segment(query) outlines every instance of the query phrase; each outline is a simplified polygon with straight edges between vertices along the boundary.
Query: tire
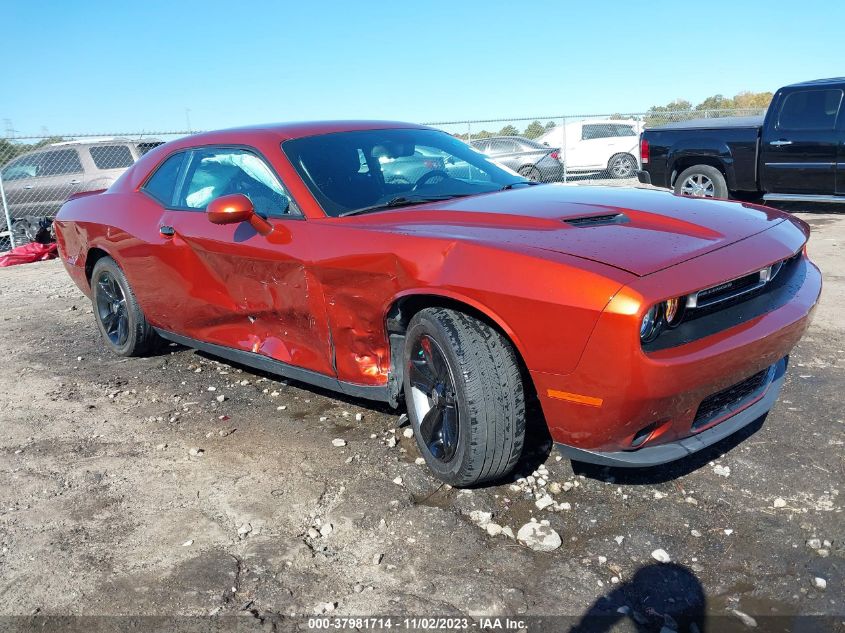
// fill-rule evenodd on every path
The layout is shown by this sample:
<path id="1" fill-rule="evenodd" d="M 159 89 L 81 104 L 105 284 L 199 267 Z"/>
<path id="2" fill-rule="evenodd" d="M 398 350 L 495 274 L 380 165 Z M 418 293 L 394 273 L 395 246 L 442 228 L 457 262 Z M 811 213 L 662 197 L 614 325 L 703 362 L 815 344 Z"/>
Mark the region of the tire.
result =
<path id="1" fill-rule="evenodd" d="M 538 168 L 532 165 L 524 165 L 518 169 L 518 173 L 524 177 L 534 182 L 541 182 L 542 178 L 541 172 Z"/>
<path id="2" fill-rule="evenodd" d="M 442 308 L 426 308 L 413 317 L 406 332 L 404 355 L 404 392 L 408 413 L 419 448 L 431 471 L 445 483 L 462 487 L 498 479 L 512 471 L 521 456 L 525 433 L 525 397 L 519 363 L 511 343 L 496 330 L 467 314 Z M 437 355 L 446 363 L 438 372 Z"/>
<path id="3" fill-rule="evenodd" d="M 675 194 L 684 196 L 726 199 L 730 196 L 724 175 L 716 168 L 709 165 L 696 165 L 685 170 L 677 177 L 674 187 Z"/>
<path id="4" fill-rule="evenodd" d="M 91 275 L 92 304 L 96 323 L 107 348 L 114 353 L 123 356 L 141 356 L 153 351 L 161 340 L 148 323 L 123 272 L 111 257 L 103 257 L 96 262 Z"/>
<path id="5" fill-rule="evenodd" d="M 608 163 L 607 171 L 609 176 L 614 179 L 635 178 L 638 167 L 637 161 L 631 154 L 621 153 L 612 156 Z"/>

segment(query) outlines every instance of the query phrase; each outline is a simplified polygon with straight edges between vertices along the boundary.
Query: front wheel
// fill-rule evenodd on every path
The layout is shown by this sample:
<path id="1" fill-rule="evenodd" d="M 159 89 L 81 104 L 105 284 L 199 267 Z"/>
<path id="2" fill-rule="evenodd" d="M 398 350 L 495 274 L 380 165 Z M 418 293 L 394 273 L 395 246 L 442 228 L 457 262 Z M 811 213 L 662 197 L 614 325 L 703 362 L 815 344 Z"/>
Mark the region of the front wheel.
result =
<path id="1" fill-rule="evenodd" d="M 419 448 L 430 469 L 441 480 L 454 486 L 468 486 L 502 477 L 513 469 L 521 456 L 525 432 L 525 398 L 519 364 L 513 347 L 503 335 L 483 322 L 461 312 L 440 308 L 428 308 L 417 313 L 410 322 L 405 341 L 404 358 L 404 393 L 409 416 Z"/>
<path id="2" fill-rule="evenodd" d="M 148 323 L 123 272 L 111 257 L 103 257 L 95 263 L 90 281 L 95 319 L 105 344 L 112 352 L 124 356 L 140 356 L 152 351 L 160 340 L 158 336 Z"/>
<path id="3" fill-rule="evenodd" d="M 728 191 L 725 178 L 719 170 L 709 165 L 696 165 L 685 170 L 677 177 L 674 188 L 674 194 L 691 197 L 715 198 L 728 199 Z"/>

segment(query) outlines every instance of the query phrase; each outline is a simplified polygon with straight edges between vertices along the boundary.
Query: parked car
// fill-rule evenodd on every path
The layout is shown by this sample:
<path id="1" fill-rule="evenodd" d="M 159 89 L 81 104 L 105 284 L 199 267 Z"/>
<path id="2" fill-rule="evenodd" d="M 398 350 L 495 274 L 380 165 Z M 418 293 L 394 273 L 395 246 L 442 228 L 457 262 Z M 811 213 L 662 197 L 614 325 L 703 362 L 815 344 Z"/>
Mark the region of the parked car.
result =
<path id="1" fill-rule="evenodd" d="M 49 231 L 49 223 L 65 200 L 74 193 L 107 188 L 131 165 L 146 152 L 163 143 L 157 140 L 131 141 L 126 139 L 111 138 L 103 139 L 54 143 L 18 156 L 2 168 L 2 180 L 10 215 L 14 220 L 11 228 L 16 244 L 43 240 L 45 223 Z"/>
<path id="2" fill-rule="evenodd" d="M 503 477 L 517 465 L 525 441 L 527 403 L 536 396 L 551 435 L 562 451 L 579 460 L 619 466 L 656 465 L 691 454 L 731 434 L 767 413 L 783 384 L 788 354 L 808 326 L 821 289 L 821 275 L 806 253 L 807 223 L 777 210 L 734 202 L 680 198 L 655 190 L 540 186 L 503 168 L 446 133 L 421 126 L 395 123 L 333 122 L 265 126 L 206 133 L 174 141 L 145 155 L 105 192 L 77 196 L 63 206 L 56 220 L 60 257 L 71 277 L 92 300 L 97 327 L 110 351 L 127 357 L 147 353 L 165 338 L 236 362 L 351 395 L 406 406 L 419 450 L 434 474 L 460 487 Z M 443 154 L 448 162 L 473 166 L 462 180 L 434 170 L 410 183 L 389 183 L 379 174 L 381 157 L 411 157 L 418 152 Z"/>
<path id="3" fill-rule="evenodd" d="M 411 156 L 398 156 L 394 157 L 386 154 L 380 154 L 377 148 L 376 152 L 381 168 L 382 174 L 386 182 L 393 183 L 415 184 L 421 177 L 433 171 L 445 172 L 446 167 L 444 157 L 434 152 L 417 149 Z M 365 157 L 361 154 L 362 168 L 363 172 L 368 169 Z"/>
<path id="4" fill-rule="evenodd" d="M 473 140 L 469 143 L 479 151 L 488 156 L 496 162 L 506 166 L 529 180 L 537 182 L 556 182 L 562 180 L 563 170 L 559 152 L 557 148 L 551 148 L 533 140 L 517 136 L 504 136 Z"/>
<path id="5" fill-rule="evenodd" d="M 673 189 L 679 195 L 703 197 L 825 202 L 845 202 L 845 109 L 842 105 L 845 77 L 812 81 L 786 86 L 777 91 L 764 117 L 750 117 L 703 119 L 646 129 L 641 138 L 642 170 L 638 174 L 640 182 Z"/>
<path id="6" fill-rule="evenodd" d="M 537 140 L 541 143 L 566 149 L 564 156 L 568 173 L 605 171 L 610 178 L 634 178 L 639 167 L 638 158 L 638 141 L 642 126 L 640 122 L 626 119 L 593 119 L 573 122 L 552 128 Z"/>

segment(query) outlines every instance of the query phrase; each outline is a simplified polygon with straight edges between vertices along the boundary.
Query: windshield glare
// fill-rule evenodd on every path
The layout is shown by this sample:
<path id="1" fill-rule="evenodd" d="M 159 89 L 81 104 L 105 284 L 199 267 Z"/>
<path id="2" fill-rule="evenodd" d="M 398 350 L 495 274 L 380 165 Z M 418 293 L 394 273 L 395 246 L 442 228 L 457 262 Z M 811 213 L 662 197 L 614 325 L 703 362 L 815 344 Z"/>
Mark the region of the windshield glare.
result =
<path id="1" fill-rule="evenodd" d="M 283 143 L 282 148 L 326 213 L 331 216 L 339 216 L 378 206 L 399 198 L 417 200 L 440 199 L 491 192 L 508 185 L 527 182 L 525 178 L 496 164 L 460 140 L 440 131 L 424 129 L 385 129 L 343 132 L 290 140 Z"/>

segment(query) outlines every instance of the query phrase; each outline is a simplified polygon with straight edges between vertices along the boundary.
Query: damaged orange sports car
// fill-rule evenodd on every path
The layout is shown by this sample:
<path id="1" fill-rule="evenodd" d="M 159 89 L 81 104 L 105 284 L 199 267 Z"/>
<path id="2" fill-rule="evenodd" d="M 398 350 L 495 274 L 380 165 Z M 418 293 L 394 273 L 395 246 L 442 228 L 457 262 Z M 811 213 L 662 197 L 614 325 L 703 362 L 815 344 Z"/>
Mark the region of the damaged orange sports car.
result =
<path id="1" fill-rule="evenodd" d="M 526 432 L 526 403 L 538 399 L 552 439 L 573 459 L 616 466 L 649 466 L 680 458 L 722 439 L 765 414 L 773 406 L 784 379 L 788 355 L 808 325 L 821 290 L 821 273 L 806 255 L 809 226 L 790 215 L 752 204 L 679 197 L 660 191 L 539 185 L 495 164 L 457 138 L 424 126 L 384 122 L 325 122 L 251 127 L 195 135 L 163 145 L 145 155 L 106 191 L 80 194 L 65 204 L 55 220 L 61 258 L 71 276 L 93 302 L 95 318 L 106 345 L 118 355 L 141 355 L 165 339 L 297 380 L 358 397 L 406 405 L 419 448 L 431 470 L 446 483 L 464 486 L 505 476 L 519 461 Z"/>

